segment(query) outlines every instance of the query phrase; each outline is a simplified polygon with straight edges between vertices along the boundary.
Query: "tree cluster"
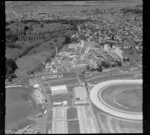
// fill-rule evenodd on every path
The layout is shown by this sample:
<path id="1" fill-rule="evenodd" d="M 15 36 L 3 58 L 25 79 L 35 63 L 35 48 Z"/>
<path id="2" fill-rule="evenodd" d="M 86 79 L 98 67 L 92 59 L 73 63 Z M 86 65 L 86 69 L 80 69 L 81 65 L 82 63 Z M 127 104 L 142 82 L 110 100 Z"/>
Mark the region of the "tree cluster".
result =
<path id="1" fill-rule="evenodd" d="M 6 78 L 15 76 L 13 74 L 18 67 L 17 66 L 14 60 L 12 59 L 6 59 L 5 65 L 6 71 L 6 75 L 5 73 L 6 77 Z"/>
<path id="2" fill-rule="evenodd" d="M 131 13 L 134 14 L 142 14 L 142 8 L 141 7 L 137 7 L 135 8 L 124 8 L 120 10 L 124 13 L 123 14 Z"/>
<path id="3" fill-rule="evenodd" d="M 9 43 L 13 43 L 17 41 L 18 39 L 18 35 L 16 34 L 9 34 L 7 35 L 6 36 L 6 42 Z"/>
<path id="4" fill-rule="evenodd" d="M 88 65 L 86 66 L 86 70 L 94 72 L 93 71 L 103 72 L 102 71 L 102 67 L 99 63 L 96 68 L 93 68 Z"/>
<path id="5" fill-rule="evenodd" d="M 71 43 L 71 37 L 67 35 L 66 34 L 64 44 L 68 44 Z"/>

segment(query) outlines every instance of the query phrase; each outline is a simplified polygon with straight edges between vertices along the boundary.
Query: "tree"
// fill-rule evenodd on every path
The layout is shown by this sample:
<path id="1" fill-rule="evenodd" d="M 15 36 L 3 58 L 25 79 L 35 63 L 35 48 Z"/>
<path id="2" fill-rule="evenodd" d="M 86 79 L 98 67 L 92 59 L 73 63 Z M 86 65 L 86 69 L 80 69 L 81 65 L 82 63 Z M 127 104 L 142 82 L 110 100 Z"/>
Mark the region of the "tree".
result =
<path id="1" fill-rule="evenodd" d="M 110 66 L 110 64 L 108 62 L 102 61 L 101 64 L 104 68 L 109 68 Z"/>
<path id="2" fill-rule="evenodd" d="M 124 57 L 123 60 L 123 62 L 129 62 L 131 60 L 127 57 Z"/>
<path id="3" fill-rule="evenodd" d="M 6 64 L 5 62 L 6 68 L 6 78 L 13 74 L 18 67 L 17 66 L 14 60 L 12 59 L 6 59 Z"/>
<path id="4" fill-rule="evenodd" d="M 24 27 L 24 31 L 26 31 L 30 29 L 28 28 L 30 27 L 26 26 Z"/>
<path id="5" fill-rule="evenodd" d="M 57 43 L 57 39 L 54 39 L 54 43 Z"/>
<path id="6" fill-rule="evenodd" d="M 30 30 L 29 29 L 28 25 L 27 27 L 26 25 L 24 28 L 24 35 L 26 35 L 26 31 Z"/>
<path id="7" fill-rule="evenodd" d="M 88 65 L 86 65 L 86 70 L 90 70 L 90 66 Z"/>
<path id="8" fill-rule="evenodd" d="M 12 43 L 18 40 L 18 35 L 16 34 L 9 34 L 7 35 L 6 36 L 6 42 Z"/>
<path id="9" fill-rule="evenodd" d="M 98 72 L 102 72 L 102 66 L 100 65 L 98 65 Z"/>
<path id="10" fill-rule="evenodd" d="M 117 61 L 118 66 L 122 66 L 122 63 L 119 61 Z"/>
<path id="11" fill-rule="evenodd" d="M 65 35 L 65 39 L 64 44 L 68 44 L 71 43 L 71 37 L 67 35 L 66 37 Z"/>

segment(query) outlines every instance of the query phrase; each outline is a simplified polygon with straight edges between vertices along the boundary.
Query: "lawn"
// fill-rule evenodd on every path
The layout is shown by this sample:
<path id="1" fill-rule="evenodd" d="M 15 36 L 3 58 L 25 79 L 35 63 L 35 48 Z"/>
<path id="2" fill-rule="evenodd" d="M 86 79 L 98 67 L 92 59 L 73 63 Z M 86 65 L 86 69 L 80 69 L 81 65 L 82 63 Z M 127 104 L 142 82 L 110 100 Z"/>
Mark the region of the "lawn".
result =
<path id="1" fill-rule="evenodd" d="M 77 120 L 73 121 L 68 121 L 68 133 L 72 134 L 75 133 L 80 133 L 79 121 Z"/>
<path id="2" fill-rule="evenodd" d="M 71 107 L 67 109 L 67 119 L 77 119 L 77 110 L 78 109 Z"/>

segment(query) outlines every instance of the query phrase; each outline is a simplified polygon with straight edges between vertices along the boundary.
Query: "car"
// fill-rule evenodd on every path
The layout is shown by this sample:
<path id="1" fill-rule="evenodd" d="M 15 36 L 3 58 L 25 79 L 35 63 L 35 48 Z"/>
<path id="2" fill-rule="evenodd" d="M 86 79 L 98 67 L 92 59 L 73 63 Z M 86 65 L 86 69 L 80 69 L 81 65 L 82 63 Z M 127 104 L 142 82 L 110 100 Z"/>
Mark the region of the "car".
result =
<path id="1" fill-rule="evenodd" d="M 37 116 L 38 117 L 42 117 L 44 115 L 42 113 L 38 113 Z"/>

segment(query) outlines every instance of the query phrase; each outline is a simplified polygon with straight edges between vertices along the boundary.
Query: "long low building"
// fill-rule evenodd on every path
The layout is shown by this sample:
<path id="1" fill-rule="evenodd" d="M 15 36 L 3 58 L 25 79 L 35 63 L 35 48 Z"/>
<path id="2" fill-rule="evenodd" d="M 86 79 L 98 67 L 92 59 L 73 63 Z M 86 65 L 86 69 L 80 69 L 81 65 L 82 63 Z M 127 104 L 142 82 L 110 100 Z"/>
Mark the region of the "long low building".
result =
<path id="1" fill-rule="evenodd" d="M 53 86 L 51 87 L 51 91 L 52 95 L 63 94 L 68 93 L 67 86 L 65 85 L 60 85 L 58 86 Z"/>
<path id="2" fill-rule="evenodd" d="M 61 120 L 60 121 L 58 120 L 55 121 L 55 119 L 52 123 L 52 133 L 55 134 L 67 134 L 68 132 L 68 126 L 67 121 Z"/>
<path id="3" fill-rule="evenodd" d="M 88 102 L 88 98 L 87 94 L 86 89 L 85 87 L 76 87 L 74 88 L 75 96 L 75 104 L 87 104 Z"/>
<path id="4" fill-rule="evenodd" d="M 34 94 L 36 99 L 37 99 L 40 104 L 41 102 L 41 104 L 45 102 L 45 98 L 43 94 L 38 90 L 36 89 L 33 94 Z"/>

